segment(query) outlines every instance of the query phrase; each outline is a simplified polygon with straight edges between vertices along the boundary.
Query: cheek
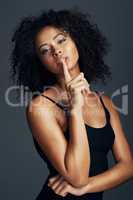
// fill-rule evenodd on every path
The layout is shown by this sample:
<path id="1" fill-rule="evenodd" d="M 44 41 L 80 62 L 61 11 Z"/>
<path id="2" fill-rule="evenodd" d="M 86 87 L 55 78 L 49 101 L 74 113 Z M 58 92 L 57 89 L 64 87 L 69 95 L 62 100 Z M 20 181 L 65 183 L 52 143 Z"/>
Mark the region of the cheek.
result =
<path id="1" fill-rule="evenodd" d="M 46 58 L 42 56 L 40 59 L 42 64 L 49 70 L 52 72 L 53 70 L 52 71 L 54 64 L 54 62 L 52 58 L 50 57 Z"/>
<path id="2" fill-rule="evenodd" d="M 52 57 L 48 57 L 50 58 L 42 58 L 42 63 L 47 70 L 55 74 L 57 74 L 61 72 L 60 66 L 59 68 L 57 63 L 56 63 L 54 58 Z"/>
<path id="3" fill-rule="evenodd" d="M 71 45 L 69 45 L 68 50 L 68 55 L 70 59 L 70 61 L 72 65 L 76 63 L 78 60 L 79 56 L 77 48 L 74 43 L 71 43 Z"/>
<path id="4" fill-rule="evenodd" d="M 53 61 L 54 60 L 50 57 L 45 58 L 45 57 L 42 56 L 40 59 L 42 63 L 43 64 L 48 67 L 52 65 Z"/>
<path id="5" fill-rule="evenodd" d="M 79 56 L 78 51 L 76 46 L 74 46 L 73 49 L 73 53 L 76 60 L 78 60 Z"/>

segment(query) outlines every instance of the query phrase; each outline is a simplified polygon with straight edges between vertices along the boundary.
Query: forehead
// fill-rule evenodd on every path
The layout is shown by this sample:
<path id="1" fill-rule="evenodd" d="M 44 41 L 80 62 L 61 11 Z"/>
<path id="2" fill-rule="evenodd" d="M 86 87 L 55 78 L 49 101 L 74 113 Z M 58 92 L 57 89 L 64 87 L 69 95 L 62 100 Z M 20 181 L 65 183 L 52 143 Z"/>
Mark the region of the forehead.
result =
<path id="1" fill-rule="evenodd" d="M 53 39 L 53 37 L 57 34 L 62 32 L 63 34 L 63 30 L 60 29 L 55 27 L 49 26 L 47 26 L 44 28 L 37 34 L 36 38 L 36 42 L 39 43 L 44 42 L 48 42 L 49 40 Z"/>

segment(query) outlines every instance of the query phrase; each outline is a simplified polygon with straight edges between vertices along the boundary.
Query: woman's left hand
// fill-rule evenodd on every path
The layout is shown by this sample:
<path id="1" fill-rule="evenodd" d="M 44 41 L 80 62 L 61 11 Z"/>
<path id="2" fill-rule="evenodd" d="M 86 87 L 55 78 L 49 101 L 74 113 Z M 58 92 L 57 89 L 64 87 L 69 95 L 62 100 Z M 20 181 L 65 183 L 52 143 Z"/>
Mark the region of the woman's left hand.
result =
<path id="1" fill-rule="evenodd" d="M 79 188 L 74 187 L 64 179 L 61 175 L 56 175 L 58 176 L 55 176 L 49 179 L 49 181 L 48 186 L 51 187 L 54 192 L 59 195 L 64 197 L 69 193 L 77 196 L 81 196 L 81 195 L 85 194 L 85 189 L 84 185 L 83 187 L 77 187 Z"/>

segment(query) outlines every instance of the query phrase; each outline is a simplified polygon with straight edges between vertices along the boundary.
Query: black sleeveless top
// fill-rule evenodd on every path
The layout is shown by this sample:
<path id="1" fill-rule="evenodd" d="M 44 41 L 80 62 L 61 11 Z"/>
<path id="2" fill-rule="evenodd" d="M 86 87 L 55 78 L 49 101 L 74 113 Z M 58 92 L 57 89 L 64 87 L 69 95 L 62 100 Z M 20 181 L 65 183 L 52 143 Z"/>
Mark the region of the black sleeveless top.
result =
<path id="1" fill-rule="evenodd" d="M 88 175 L 89 176 L 94 176 L 103 172 L 107 170 L 108 168 L 108 162 L 107 157 L 108 151 L 112 149 L 113 142 L 114 144 L 115 135 L 110 123 L 110 114 L 103 101 L 101 95 L 99 95 L 99 97 L 104 109 L 106 118 L 106 124 L 101 128 L 95 128 L 86 124 L 85 125 L 89 142 L 90 152 L 91 162 L 90 167 L 90 171 Z M 47 181 L 48 183 L 49 178 L 59 174 L 52 165 L 51 163 L 41 149 L 35 138 L 33 137 L 34 144 L 37 151 L 46 164 L 49 170 L 49 174 L 46 181 L 45 182 L 41 191 L 36 199 L 37 200 L 45 199 L 48 200 L 67 199 L 74 200 L 72 199 L 85 200 L 91 200 L 95 199 L 98 200 L 102 200 L 103 192 L 105 191 L 94 193 L 88 193 L 81 196 L 76 196 L 68 193 L 66 197 L 60 197 L 62 196 L 56 194 L 51 188 L 47 186 Z M 67 111 L 67 106 L 63 106 L 63 105 L 56 102 L 47 96 L 44 96 L 42 93 L 42 97 L 43 96 L 51 101 L 64 110 Z M 69 140 L 69 130 L 68 127 L 64 134 L 67 140 Z"/>

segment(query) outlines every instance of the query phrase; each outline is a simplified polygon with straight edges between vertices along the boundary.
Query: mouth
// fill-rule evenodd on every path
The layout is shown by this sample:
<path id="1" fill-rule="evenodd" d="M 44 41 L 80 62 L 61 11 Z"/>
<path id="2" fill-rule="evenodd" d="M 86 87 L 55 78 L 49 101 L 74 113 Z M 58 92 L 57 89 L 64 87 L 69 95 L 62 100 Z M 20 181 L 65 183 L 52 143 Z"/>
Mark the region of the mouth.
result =
<path id="1" fill-rule="evenodd" d="M 68 57 L 66 56 L 62 57 L 60 57 L 57 59 L 56 60 L 57 65 L 61 65 L 62 63 L 61 59 L 64 58 L 67 63 L 68 61 Z"/>

